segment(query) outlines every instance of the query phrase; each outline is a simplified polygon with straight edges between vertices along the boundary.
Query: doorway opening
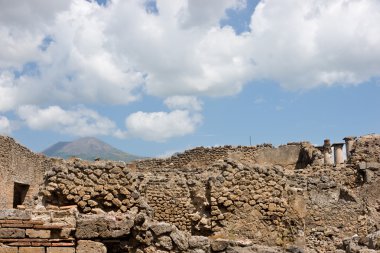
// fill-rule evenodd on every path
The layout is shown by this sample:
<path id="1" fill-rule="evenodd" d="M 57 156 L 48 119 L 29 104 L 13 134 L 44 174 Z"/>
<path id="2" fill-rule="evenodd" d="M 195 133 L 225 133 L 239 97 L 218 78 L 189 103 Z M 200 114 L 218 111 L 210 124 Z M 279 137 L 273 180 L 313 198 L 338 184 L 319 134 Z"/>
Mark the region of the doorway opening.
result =
<path id="1" fill-rule="evenodd" d="M 29 185 L 15 182 L 14 185 L 14 189 L 13 204 L 13 208 L 17 208 L 18 205 L 22 205 L 24 201 L 30 186 Z"/>

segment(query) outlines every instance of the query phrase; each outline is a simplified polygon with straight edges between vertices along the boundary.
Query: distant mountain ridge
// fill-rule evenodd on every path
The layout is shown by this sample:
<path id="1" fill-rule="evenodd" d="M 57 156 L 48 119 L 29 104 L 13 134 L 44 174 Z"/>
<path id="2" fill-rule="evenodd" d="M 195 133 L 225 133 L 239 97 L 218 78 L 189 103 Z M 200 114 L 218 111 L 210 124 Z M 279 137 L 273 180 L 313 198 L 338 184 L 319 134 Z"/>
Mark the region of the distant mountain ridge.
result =
<path id="1" fill-rule="evenodd" d="M 80 158 L 84 160 L 93 160 L 99 158 L 105 160 L 123 161 L 127 162 L 144 158 L 142 157 L 124 152 L 96 138 L 92 137 L 85 137 L 69 142 L 59 142 L 51 146 L 42 152 L 44 155 L 51 157 L 58 157 L 66 159 L 74 156 Z"/>

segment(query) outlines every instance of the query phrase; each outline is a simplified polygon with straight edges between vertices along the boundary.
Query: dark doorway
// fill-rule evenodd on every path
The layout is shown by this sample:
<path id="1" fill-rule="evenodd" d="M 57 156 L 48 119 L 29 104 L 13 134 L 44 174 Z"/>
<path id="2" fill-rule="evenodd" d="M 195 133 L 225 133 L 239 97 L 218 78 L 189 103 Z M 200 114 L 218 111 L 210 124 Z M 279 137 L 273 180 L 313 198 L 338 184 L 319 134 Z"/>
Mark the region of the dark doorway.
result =
<path id="1" fill-rule="evenodd" d="M 29 187 L 29 185 L 15 182 L 14 185 L 14 193 L 13 204 L 13 208 L 17 208 L 17 205 L 22 205 L 24 201 L 28 191 Z"/>

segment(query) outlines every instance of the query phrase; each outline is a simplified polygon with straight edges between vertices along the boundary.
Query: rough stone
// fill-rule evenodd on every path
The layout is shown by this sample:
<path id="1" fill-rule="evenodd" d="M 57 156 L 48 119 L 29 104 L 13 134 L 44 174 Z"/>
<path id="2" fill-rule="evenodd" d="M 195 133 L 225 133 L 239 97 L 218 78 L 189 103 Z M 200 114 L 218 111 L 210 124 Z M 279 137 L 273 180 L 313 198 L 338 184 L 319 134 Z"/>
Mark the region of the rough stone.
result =
<path id="1" fill-rule="evenodd" d="M 189 239 L 189 248 L 208 248 L 210 243 L 208 238 L 203 236 L 191 236 Z"/>
<path id="2" fill-rule="evenodd" d="M 0 228 L 0 238 L 25 238 L 25 231 L 24 229 L 14 228 Z"/>
<path id="3" fill-rule="evenodd" d="M 51 236 L 51 231 L 49 230 L 44 230 L 30 229 L 26 229 L 26 235 L 30 238 L 50 238 Z"/>
<path id="4" fill-rule="evenodd" d="M 165 249 L 168 250 L 172 250 L 173 248 L 173 244 L 172 239 L 168 236 L 162 236 L 158 238 L 158 241 L 161 246 Z"/>
<path id="5" fill-rule="evenodd" d="M 170 233 L 173 229 L 173 226 L 167 223 L 161 222 L 159 223 L 155 223 L 150 225 L 150 229 L 153 231 L 156 236 L 159 236 L 166 233 Z"/>
<path id="6" fill-rule="evenodd" d="M 75 248 L 65 247 L 47 247 L 46 249 L 46 253 L 75 253 Z"/>
<path id="7" fill-rule="evenodd" d="M 16 247 L 2 247 L 0 243 L 0 253 L 18 253 L 18 248 Z"/>
<path id="8" fill-rule="evenodd" d="M 76 253 L 107 253 L 107 250 L 104 244 L 103 243 L 85 240 L 79 240 L 76 249 Z"/>
<path id="9" fill-rule="evenodd" d="M 216 252 L 219 252 L 224 250 L 228 247 L 229 243 L 229 241 L 227 240 L 221 239 L 217 239 L 211 242 L 211 249 Z"/>
<path id="10" fill-rule="evenodd" d="M 176 229 L 177 230 L 173 230 L 170 234 L 170 236 L 175 244 L 178 248 L 180 250 L 187 250 L 189 246 L 188 239 L 188 238 L 183 232 Z"/>
<path id="11" fill-rule="evenodd" d="M 21 253 L 45 253 L 45 248 L 43 247 L 20 247 L 18 252 Z"/>

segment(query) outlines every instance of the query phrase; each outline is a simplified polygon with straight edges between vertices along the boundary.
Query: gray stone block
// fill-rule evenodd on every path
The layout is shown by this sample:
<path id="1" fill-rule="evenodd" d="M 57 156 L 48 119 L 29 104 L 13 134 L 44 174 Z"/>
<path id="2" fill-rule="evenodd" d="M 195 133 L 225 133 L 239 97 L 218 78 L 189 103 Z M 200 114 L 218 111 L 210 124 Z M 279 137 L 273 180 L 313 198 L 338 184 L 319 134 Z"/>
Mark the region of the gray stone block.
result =
<path id="1" fill-rule="evenodd" d="M 31 212 L 26 210 L 10 209 L 3 209 L 5 210 L 0 210 L 0 219 L 11 220 L 9 219 L 16 220 L 27 220 L 31 219 Z"/>
<path id="2" fill-rule="evenodd" d="M 14 228 L 0 228 L 0 238 L 25 238 L 25 231 L 24 229 Z"/>

